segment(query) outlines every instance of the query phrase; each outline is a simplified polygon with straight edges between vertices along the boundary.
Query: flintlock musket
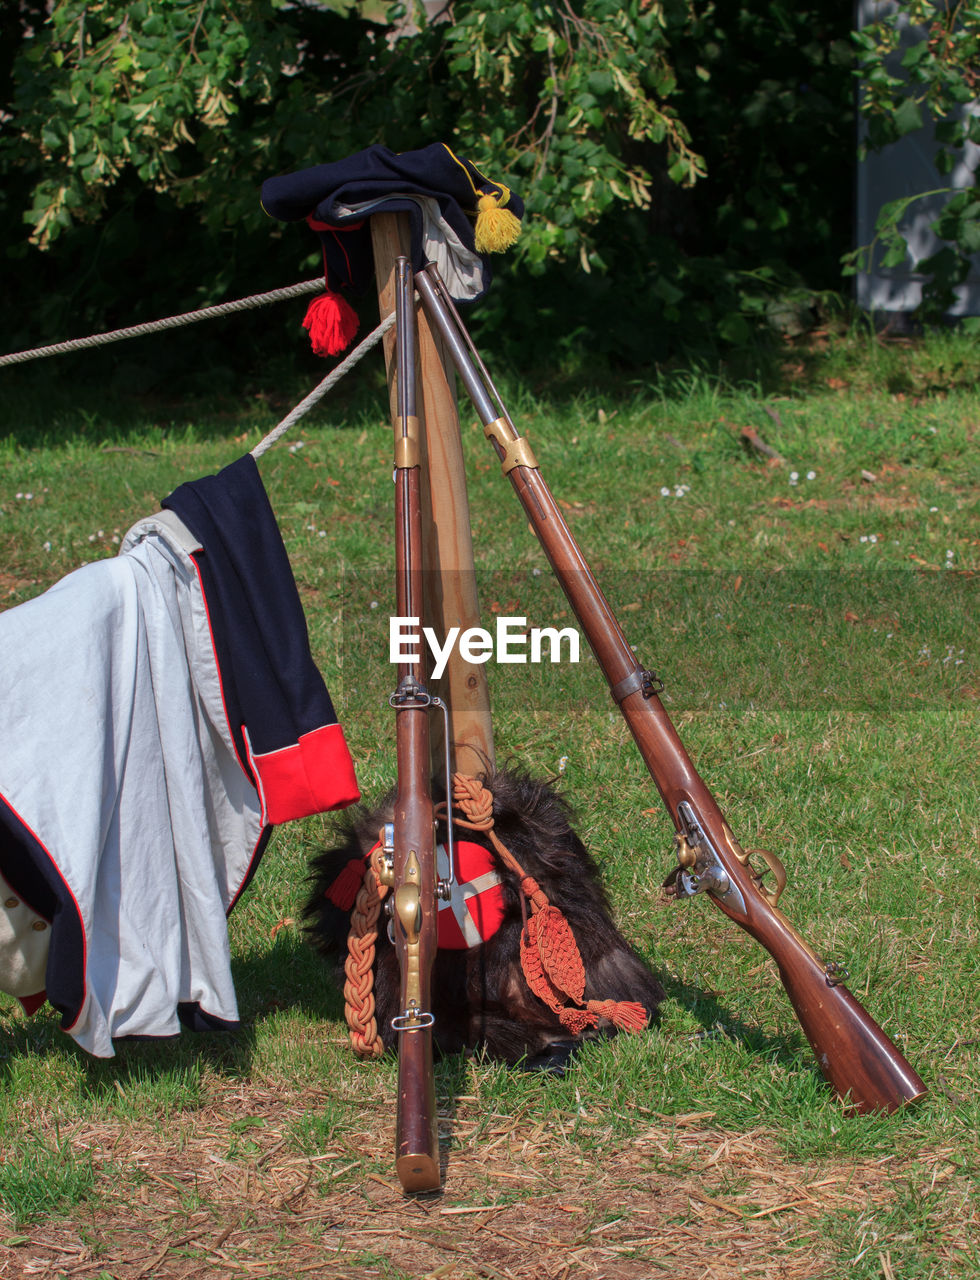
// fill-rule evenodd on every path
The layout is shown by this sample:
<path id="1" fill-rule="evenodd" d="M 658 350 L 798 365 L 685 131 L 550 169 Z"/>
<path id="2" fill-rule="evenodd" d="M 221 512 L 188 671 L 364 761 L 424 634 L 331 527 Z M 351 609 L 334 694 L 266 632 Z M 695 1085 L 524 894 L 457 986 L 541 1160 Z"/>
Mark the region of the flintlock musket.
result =
<path id="1" fill-rule="evenodd" d="M 538 469 L 531 447 L 515 428 L 434 266 L 417 274 L 415 282 L 430 322 L 442 335 L 489 438 L 608 681 L 612 697 L 624 717 L 676 828 L 677 864 L 665 884 L 675 899 L 705 893 L 714 905 L 757 940 L 774 958 L 785 988 L 822 1072 L 840 1097 L 855 1111 L 895 1110 L 924 1096 L 927 1087 L 902 1055 L 844 984 L 845 971 L 820 959 L 776 905 L 786 877 L 779 860 L 766 850 L 759 853 L 776 877 L 776 888 L 770 891 L 735 838 L 709 789 L 699 776 L 658 696 L 663 684 L 638 661 Z"/>
<path id="2" fill-rule="evenodd" d="M 403 1188 L 410 1192 L 435 1191 L 441 1185 L 434 1075 L 430 975 L 437 944 L 437 885 L 435 827 L 430 787 L 429 710 L 437 701 L 426 691 L 424 660 L 420 655 L 399 664 L 397 688 L 389 699 L 396 712 L 397 785 L 393 821 L 382 830 L 382 878 L 392 887 L 390 923 L 400 968 L 401 1012 L 392 1022 L 398 1034 L 398 1095 L 396 1125 L 396 1171 Z M 422 611 L 422 535 L 420 497 L 420 455 L 415 378 L 415 303 L 410 262 L 402 257 L 397 260 L 396 324 L 397 408 L 394 425 L 396 597 L 398 615 L 419 617 Z"/>

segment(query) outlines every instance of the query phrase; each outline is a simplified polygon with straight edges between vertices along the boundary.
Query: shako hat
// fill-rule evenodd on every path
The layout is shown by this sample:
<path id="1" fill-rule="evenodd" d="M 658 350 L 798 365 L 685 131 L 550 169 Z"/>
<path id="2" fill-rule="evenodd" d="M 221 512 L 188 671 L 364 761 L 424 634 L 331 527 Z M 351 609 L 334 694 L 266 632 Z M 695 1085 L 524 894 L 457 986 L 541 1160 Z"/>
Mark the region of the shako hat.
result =
<path id="1" fill-rule="evenodd" d="M 321 240 L 327 293 L 314 299 L 304 321 L 318 355 L 336 355 L 348 345 L 357 330 L 357 317 L 343 291 L 362 291 L 372 279 L 374 265 L 368 217 L 379 211 L 408 213 L 410 222 L 412 267 L 417 271 L 431 261 L 436 264 L 452 297 L 459 302 L 475 302 L 490 288 L 491 272 L 484 255 L 511 247 L 519 234 L 524 202 L 505 186 L 491 180 L 441 142 L 400 154 L 378 144 L 344 159 L 268 179 L 262 186 L 261 203 L 267 213 L 284 221 L 306 220 Z"/>

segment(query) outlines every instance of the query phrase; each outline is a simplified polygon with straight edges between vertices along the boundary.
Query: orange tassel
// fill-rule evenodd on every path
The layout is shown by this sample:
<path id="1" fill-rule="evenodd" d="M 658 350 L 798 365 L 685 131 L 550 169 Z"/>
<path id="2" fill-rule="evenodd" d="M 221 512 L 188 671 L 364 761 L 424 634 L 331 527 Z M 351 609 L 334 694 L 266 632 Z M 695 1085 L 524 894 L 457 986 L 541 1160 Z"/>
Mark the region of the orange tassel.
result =
<path id="1" fill-rule="evenodd" d="M 554 986 L 577 1003 L 581 1003 L 585 987 L 585 971 L 579 950 L 567 919 L 559 909 L 550 904 L 534 914 L 535 938 L 543 969 Z"/>
<path id="2" fill-rule="evenodd" d="M 586 1008 L 598 1017 L 607 1019 L 623 1031 L 638 1032 L 646 1028 L 649 1020 L 645 1008 L 636 1002 L 621 1002 L 588 1000 Z"/>
<path id="3" fill-rule="evenodd" d="M 537 944 L 536 916 L 532 918 L 528 923 L 527 934 L 521 937 L 520 955 L 523 972 L 529 988 L 540 999 L 556 1014 L 563 1026 L 574 1034 L 578 1034 L 587 1027 L 597 1025 L 598 1016 L 586 1010 L 567 1007 L 567 994 L 557 988 L 545 971 Z"/>
<path id="4" fill-rule="evenodd" d="M 575 1035 L 588 1027 L 597 1025 L 600 1019 L 607 1019 L 621 1030 L 636 1032 L 643 1030 L 648 1024 L 647 1012 L 642 1005 L 632 1002 L 590 999 L 584 1002 L 585 973 L 579 950 L 568 921 L 559 909 L 551 904 L 534 913 L 528 922 L 526 936 L 522 936 L 520 953 L 523 972 L 529 987 L 558 1017 L 562 1024 Z M 569 1002 L 575 1005 L 585 1004 L 584 1008 L 569 1007 Z"/>
<path id="5" fill-rule="evenodd" d="M 343 295 L 329 291 L 314 298 L 309 306 L 302 326 L 308 330 L 312 348 L 315 354 L 325 357 L 338 355 L 350 344 L 359 329 L 359 318 L 351 305 Z"/>
<path id="6" fill-rule="evenodd" d="M 461 825 L 487 831 L 500 860 L 520 878 L 521 891 L 531 905 L 531 913 L 520 941 L 520 958 L 525 979 L 531 991 L 556 1014 L 563 1026 L 574 1034 L 597 1025 L 600 1019 L 606 1019 L 622 1030 L 637 1032 L 648 1026 L 648 1014 L 638 1002 L 584 999 L 586 978 L 583 961 L 569 922 L 560 909 L 552 904 L 533 877 L 529 876 L 493 831 L 492 795 L 479 781 L 456 773 L 453 777 L 453 799 L 466 815 Z M 581 1007 L 569 1007 L 569 1001 Z"/>

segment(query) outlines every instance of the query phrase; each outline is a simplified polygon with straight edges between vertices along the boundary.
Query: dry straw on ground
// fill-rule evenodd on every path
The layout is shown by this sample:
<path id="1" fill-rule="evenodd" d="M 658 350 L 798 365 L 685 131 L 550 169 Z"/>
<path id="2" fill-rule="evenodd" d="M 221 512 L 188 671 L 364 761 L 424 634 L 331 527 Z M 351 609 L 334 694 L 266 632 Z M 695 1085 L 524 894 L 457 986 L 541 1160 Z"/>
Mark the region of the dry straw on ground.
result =
<path id="1" fill-rule="evenodd" d="M 883 1280 L 897 1280 L 887 1241 L 862 1232 L 914 1179 L 926 1188 L 944 1187 L 943 1220 L 936 1223 L 936 1258 L 954 1261 L 977 1237 L 978 1219 L 966 1185 L 944 1151 L 839 1164 L 797 1164 L 783 1156 L 763 1132 L 725 1133 L 712 1126 L 712 1115 L 639 1116 L 635 1138 L 625 1143 L 604 1141 L 599 1116 L 595 1147 L 586 1151 L 537 1117 L 489 1116 L 464 1097 L 443 1126 L 448 1148 L 443 1194 L 412 1199 L 403 1196 L 390 1171 L 391 1116 L 373 1101 L 366 1105 L 361 1129 L 308 1156 L 296 1144 L 297 1125 L 324 1100 L 241 1086 L 210 1107 L 169 1126 L 80 1124 L 61 1132 L 76 1153 L 90 1150 L 99 1173 L 95 1196 L 69 1219 L 1 1232 L 0 1275 L 128 1280 L 189 1280 L 193 1277 L 316 1277 L 322 1280 L 353 1280 L 397 1276 L 459 1280 L 647 1280 L 660 1274 L 680 1280 L 814 1280 L 848 1273 L 829 1238 L 828 1223 L 846 1218 L 856 1223 L 853 1256 L 870 1254 Z"/>

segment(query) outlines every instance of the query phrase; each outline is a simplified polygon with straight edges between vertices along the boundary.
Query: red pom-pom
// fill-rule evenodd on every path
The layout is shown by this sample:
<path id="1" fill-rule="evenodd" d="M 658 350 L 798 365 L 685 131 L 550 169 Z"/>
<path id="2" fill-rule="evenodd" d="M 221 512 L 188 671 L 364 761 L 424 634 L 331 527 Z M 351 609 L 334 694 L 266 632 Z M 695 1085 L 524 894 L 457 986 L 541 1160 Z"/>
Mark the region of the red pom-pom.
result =
<path id="1" fill-rule="evenodd" d="M 358 331 L 359 319 L 352 306 L 341 294 L 328 291 L 312 299 L 302 325 L 309 331 L 312 348 L 315 354 L 326 357 L 340 354 L 350 343 Z"/>

